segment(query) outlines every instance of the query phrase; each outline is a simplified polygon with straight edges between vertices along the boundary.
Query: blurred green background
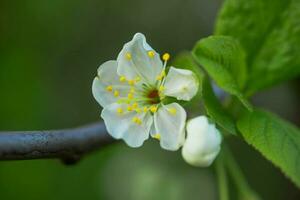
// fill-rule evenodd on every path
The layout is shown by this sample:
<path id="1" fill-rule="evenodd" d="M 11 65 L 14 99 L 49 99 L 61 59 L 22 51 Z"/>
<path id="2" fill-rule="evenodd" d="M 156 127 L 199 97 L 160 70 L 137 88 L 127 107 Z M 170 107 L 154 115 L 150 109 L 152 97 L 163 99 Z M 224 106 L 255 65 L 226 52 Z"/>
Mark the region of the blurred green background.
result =
<path id="1" fill-rule="evenodd" d="M 131 39 L 134 33 L 141 32 L 146 35 L 151 45 L 159 52 L 170 52 L 172 56 L 183 50 L 190 50 L 197 40 L 212 33 L 216 15 L 222 3 L 222 0 L 180 0 L 164 1 L 154 0 L 150 1 L 102 0 L 70 1 L 52 0 L 36 1 L 32 0 L 18 1 L 0 0 L 0 130 L 58 129 L 81 125 L 99 120 L 100 109 L 91 94 L 91 83 L 99 65 L 106 60 L 115 59 L 123 44 Z M 27 199 L 34 200 L 97 199 L 151 200 L 156 199 L 200 199 L 211 200 L 218 199 L 217 188 L 213 168 L 205 169 L 193 168 L 184 163 L 179 152 L 169 152 L 161 150 L 157 142 L 148 140 L 142 148 L 132 149 L 121 143 L 111 146 L 87 156 L 78 164 L 71 166 L 66 166 L 56 160 L 45 160 L 0 162 L 0 200 Z M 300 192 L 274 167 L 251 148 L 236 139 L 232 139 L 233 150 L 254 189 L 265 199 L 300 199 Z M 255 103 L 269 108 L 296 123 L 300 124 L 300 114 L 299 102 L 300 94 L 299 79 L 263 93 L 254 98 Z M 235 189 L 232 185 L 233 194 Z"/>

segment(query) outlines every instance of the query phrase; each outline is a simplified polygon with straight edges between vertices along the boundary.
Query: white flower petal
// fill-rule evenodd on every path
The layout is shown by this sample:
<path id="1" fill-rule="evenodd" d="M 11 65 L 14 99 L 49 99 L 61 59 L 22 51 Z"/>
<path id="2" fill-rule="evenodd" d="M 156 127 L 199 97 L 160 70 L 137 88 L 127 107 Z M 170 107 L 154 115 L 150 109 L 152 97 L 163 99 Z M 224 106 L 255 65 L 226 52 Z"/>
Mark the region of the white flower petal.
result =
<path id="1" fill-rule="evenodd" d="M 154 115 L 154 122 L 156 131 L 160 134 L 161 138 L 160 139 L 160 144 L 162 148 L 169 150 L 177 150 L 183 144 L 185 135 L 185 129 L 186 113 L 184 109 L 177 103 L 170 103 L 172 104 L 164 105 L 158 109 L 158 110 Z"/>
<path id="2" fill-rule="evenodd" d="M 205 116 L 201 116 L 193 119 L 187 122 L 187 137 L 182 149 L 182 155 L 186 162 L 194 166 L 206 167 L 212 164 L 219 152 L 221 147 L 220 147 L 222 139 L 220 132 L 216 128 L 214 124 L 210 124 Z"/>
<path id="3" fill-rule="evenodd" d="M 143 113 L 145 112 L 137 113 L 134 111 L 130 112 L 126 111 L 127 105 L 125 104 L 120 104 L 114 103 L 104 108 L 101 114 L 101 116 L 104 120 L 107 130 L 111 136 L 117 139 L 123 139 L 129 146 L 134 147 L 140 147 L 146 139 L 148 139 L 151 126 L 153 122 L 153 118 L 150 113 Z M 135 116 L 141 121 L 140 125 L 132 121 Z M 122 114 L 118 113 L 118 109 L 122 109 L 123 113 Z"/>
<path id="4" fill-rule="evenodd" d="M 117 59 L 118 63 L 118 74 L 123 75 L 128 79 L 132 80 L 139 76 L 143 81 L 150 84 L 154 84 L 156 81 L 156 77 L 162 72 L 163 66 L 162 62 L 158 53 L 150 47 L 147 43 L 144 35 L 140 33 L 136 33 L 131 41 L 125 44 L 123 48 L 119 54 Z M 153 52 L 153 55 L 149 56 L 149 52 Z"/>
<path id="5" fill-rule="evenodd" d="M 109 84 L 113 84 L 120 83 L 118 74 L 117 73 L 117 67 L 118 65 L 116 60 L 110 60 L 105 62 L 98 67 L 97 72 L 98 77 L 100 77 L 102 81 Z"/>
<path id="6" fill-rule="evenodd" d="M 155 123 L 153 123 L 150 130 L 150 135 L 153 137 L 157 134 L 159 133 L 157 132 L 154 124 Z"/>
<path id="7" fill-rule="evenodd" d="M 110 104 L 115 102 L 121 97 L 126 97 L 127 94 L 130 89 L 129 85 L 120 82 L 119 77 L 117 73 L 117 61 L 108 61 L 104 63 L 98 68 L 98 76 L 94 79 L 92 87 L 92 92 L 94 97 L 101 106 L 104 107 Z M 112 89 L 111 91 L 106 90 L 110 85 Z M 118 94 L 117 96 L 115 92 L 119 93 Z"/>
<path id="8" fill-rule="evenodd" d="M 164 91 L 165 96 L 169 96 L 177 98 L 177 100 L 183 100 L 187 101 L 193 98 L 196 94 L 198 90 L 199 81 L 198 80 L 196 76 L 192 71 L 184 69 L 179 69 L 172 67 L 171 67 L 166 77 L 164 85 L 165 90 Z"/>

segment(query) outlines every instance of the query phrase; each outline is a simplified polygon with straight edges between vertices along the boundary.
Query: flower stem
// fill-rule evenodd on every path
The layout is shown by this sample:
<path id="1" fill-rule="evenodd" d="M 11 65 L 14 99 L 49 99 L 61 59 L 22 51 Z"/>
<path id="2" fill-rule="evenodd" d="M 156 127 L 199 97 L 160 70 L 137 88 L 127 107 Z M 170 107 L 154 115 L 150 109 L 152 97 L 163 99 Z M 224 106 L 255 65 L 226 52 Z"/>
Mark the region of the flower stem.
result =
<path id="1" fill-rule="evenodd" d="M 230 147 L 228 147 L 224 145 L 224 153 L 226 156 L 226 166 L 230 175 L 232 178 L 236 186 L 238 191 L 239 191 L 239 195 L 240 199 L 251 200 L 260 200 L 261 198 L 252 190 L 247 181 L 243 173 L 238 165 L 229 148 Z"/>
<path id="2" fill-rule="evenodd" d="M 227 175 L 225 168 L 225 164 L 222 153 L 221 153 L 216 161 L 216 171 L 218 179 L 219 197 L 220 200 L 229 200 L 228 182 Z"/>

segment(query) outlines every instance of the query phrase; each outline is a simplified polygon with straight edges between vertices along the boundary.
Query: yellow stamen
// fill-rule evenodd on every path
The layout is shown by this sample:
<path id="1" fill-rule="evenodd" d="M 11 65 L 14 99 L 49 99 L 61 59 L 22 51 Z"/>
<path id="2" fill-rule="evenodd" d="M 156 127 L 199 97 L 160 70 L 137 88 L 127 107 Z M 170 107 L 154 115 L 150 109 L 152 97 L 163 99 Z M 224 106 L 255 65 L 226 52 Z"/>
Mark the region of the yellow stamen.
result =
<path id="1" fill-rule="evenodd" d="M 129 99 L 133 99 L 133 97 L 134 97 L 132 93 L 128 93 L 128 97 Z"/>
<path id="2" fill-rule="evenodd" d="M 175 108 L 169 108 L 168 111 L 170 114 L 175 115 L 176 115 L 177 111 Z"/>
<path id="3" fill-rule="evenodd" d="M 132 111 L 133 110 L 132 106 L 128 105 L 127 108 L 128 111 Z"/>
<path id="4" fill-rule="evenodd" d="M 148 51 L 148 56 L 151 58 L 153 58 L 155 54 L 154 51 Z"/>
<path id="5" fill-rule="evenodd" d="M 160 81 L 165 77 L 161 74 L 157 76 L 156 75 L 156 80 Z"/>
<path id="6" fill-rule="evenodd" d="M 139 82 L 141 79 L 138 75 L 135 79 L 136 82 Z"/>
<path id="7" fill-rule="evenodd" d="M 119 96 L 119 91 L 117 90 L 114 91 L 114 96 L 117 97 Z"/>
<path id="8" fill-rule="evenodd" d="M 157 112 L 157 106 L 151 106 L 150 109 L 151 112 L 153 113 Z"/>
<path id="9" fill-rule="evenodd" d="M 151 137 L 155 138 L 154 139 L 160 140 L 161 136 L 159 133 L 157 133 Z"/>
<path id="10" fill-rule="evenodd" d="M 159 88 L 159 92 L 161 92 L 165 90 L 165 87 L 161 85 Z"/>
<path id="11" fill-rule="evenodd" d="M 144 108 L 143 106 L 143 112 L 147 112 L 148 110 L 149 109 L 145 106 Z"/>
<path id="12" fill-rule="evenodd" d="M 125 57 L 126 57 L 127 60 L 131 60 L 132 57 L 130 53 L 126 53 Z"/>
<path id="13" fill-rule="evenodd" d="M 165 70 L 164 70 L 160 73 L 161 74 L 157 76 L 156 79 L 158 80 L 162 80 L 166 75 Z"/>
<path id="14" fill-rule="evenodd" d="M 125 76 L 121 76 L 119 80 L 121 81 L 119 82 L 125 82 L 126 81 L 126 77 Z"/>
<path id="15" fill-rule="evenodd" d="M 170 58 L 170 54 L 168 53 L 164 53 L 162 57 L 162 58 L 164 61 L 168 61 Z"/>
<path id="16" fill-rule="evenodd" d="M 132 104 L 132 108 L 135 109 L 139 106 L 138 105 L 136 102 Z"/>
<path id="17" fill-rule="evenodd" d="M 117 108 L 117 113 L 119 114 L 123 114 L 123 109 L 121 108 Z"/>
<path id="18" fill-rule="evenodd" d="M 130 93 L 135 93 L 135 89 L 132 87 L 131 86 Z"/>
<path id="19" fill-rule="evenodd" d="M 113 89 L 114 88 L 110 85 L 106 87 L 106 90 L 109 92 L 111 92 Z"/>
<path id="20" fill-rule="evenodd" d="M 141 125 L 142 123 L 142 121 L 137 117 L 133 117 L 132 120 L 132 122 L 137 123 L 135 124 Z"/>
<path id="21" fill-rule="evenodd" d="M 128 84 L 132 86 L 133 85 L 135 84 L 135 80 L 128 80 Z"/>
<path id="22" fill-rule="evenodd" d="M 141 110 L 140 108 L 136 108 L 135 110 L 138 114 L 139 112 L 140 114 Z"/>

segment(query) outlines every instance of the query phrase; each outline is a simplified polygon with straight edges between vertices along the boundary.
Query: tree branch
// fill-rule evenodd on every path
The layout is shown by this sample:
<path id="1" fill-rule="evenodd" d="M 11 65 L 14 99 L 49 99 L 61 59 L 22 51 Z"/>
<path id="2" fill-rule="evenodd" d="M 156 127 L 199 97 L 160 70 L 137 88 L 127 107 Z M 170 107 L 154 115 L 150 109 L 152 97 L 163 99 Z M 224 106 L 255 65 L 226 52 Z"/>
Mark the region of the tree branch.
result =
<path id="1" fill-rule="evenodd" d="M 25 160 L 32 159 L 55 158 L 62 159 L 65 164 L 74 164 L 85 154 L 89 152 L 103 147 L 114 142 L 115 140 L 107 134 L 107 132 L 104 123 L 98 123 L 73 129 L 40 131 L 14 131 L 10 132 L 8 131 L 0 132 L 0 160 Z"/>

